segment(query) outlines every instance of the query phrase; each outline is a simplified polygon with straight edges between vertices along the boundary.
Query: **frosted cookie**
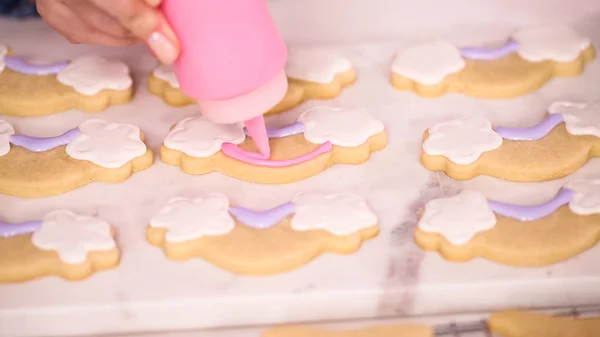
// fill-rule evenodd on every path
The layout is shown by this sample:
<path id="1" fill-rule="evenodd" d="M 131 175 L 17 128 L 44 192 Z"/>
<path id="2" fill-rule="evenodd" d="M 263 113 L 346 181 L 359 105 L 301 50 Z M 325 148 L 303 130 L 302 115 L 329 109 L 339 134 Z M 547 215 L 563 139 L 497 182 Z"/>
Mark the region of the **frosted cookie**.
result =
<path id="1" fill-rule="evenodd" d="M 596 337 L 600 335 L 600 318 L 584 318 L 558 317 L 537 313 L 517 311 L 505 311 L 492 314 L 488 320 L 488 324 L 492 332 L 503 337 Z"/>
<path id="2" fill-rule="evenodd" d="M 296 123 L 279 129 L 268 128 L 267 132 L 270 139 L 271 158 L 266 158 L 259 154 L 254 143 L 246 134 L 242 125 L 216 125 L 201 117 L 185 119 L 174 126 L 161 147 L 161 158 L 163 162 L 179 167 L 188 174 L 204 174 L 217 171 L 242 180 L 265 184 L 283 184 L 302 180 L 318 174 L 336 163 L 359 164 L 366 162 L 372 152 L 382 150 L 388 143 L 383 123 L 363 110 L 323 107 L 315 107 L 307 110 L 301 114 Z"/>
<path id="3" fill-rule="evenodd" d="M 438 41 L 409 48 L 399 52 L 393 61 L 391 72 L 391 83 L 396 89 L 413 91 L 421 96 L 434 97 L 450 92 L 460 92 L 469 96 L 492 99 L 511 98 L 529 93 L 541 87 L 554 77 L 565 77 L 578 76 L 583 72 L 585 64 L 595 59 L 595 51 L 589 39 L 579 35 L 569 27 L 561 26 L 538 26 L 516 31 L 504 45 L 493 47 L 468 47 L 460 48 L 446 42 Z"/>
<path id="4" fill-rule="evenodd" d="M 53 275 L 70 280 L 80 280 L 88 277 L 96 272 L 114 268 L 119 264 L 120 253 L 115 241 L 115 234 L 110 224 L 100 219 L 73 213 L 69 211 L 61 210 L 48 213 L 42 220 L 13 224 L 0 222 L 0 283 L 9 283 L 26 281 Z"/>
<path id="5" fill-rule="evenodd" d="M 492 127 L 490 122 L 481 117 L 471 116 L 437 124 L 426 131 L 422 147 L 421 162 L 427 169 L 444 172 L 454 179 L 463 180 L 470 179 L 480 175 L 487 175 L 510 181 L 527 182 L 547 181 L 567 176 L 580 168 L 591 158 L 600 156 L 600 103 L 583 104 L 566 102 L 558 102 L 550 106 L 548 116 L 538 124 L 527 128 Z"/>
<path id="6" fill-rule="evenodd" d="M 313 337 L 434 337 L 434 331 L 431 327 L 416 325 L 398 325 L 396 326 L 380 326 L 354 330 L 327 330 L 308 327 L 296 326 L 285 326 L 272 328 L 264 332 L 260 337 L 304 337 L 308 336 Z"/>
<path id="7" fill-rule="evenodd" d="M 175 260 L 187 260 L 193 258 L 201 258 L 223 269 L 239 274 L 275 274 L 298 268 L 324 253 L 350 254 L 359 249 L 363 241 L 375 237 L 378 233 L 377 217 L 360 197 L 349 194 L 306 193 L 295 196 L 292 201 L 272 209 L 259 211 L 240 207 L 231 206 L 226 196 L 219 194 L 210 194 L 196 199 L 174 198 L 151 219 L 147 231 L 148 240 L 154 245 L 162 248 L 168 258 Z"/>
<path id="8" fill-rule="evenodd" d="M 7 56 L 6 47 L 0 44 L 0 114 L 15 116 L 33 117 L 48 115 L 71 109 L 77 109 L 89 112 L 98 112 L 104 110 L 113 105 L 128 103 L 132 99 L 133 91 L 132 86 L 133 82 L 127 65 L 122 62 L 110 61 L 97 56 L 83 56 L 71 61 L 66 61 L 47 64 L 39 64 L 21 57 Z"/>
<path id="9" fill-rule="evenodd" d="M 287 94 L 282 101 L 267 114 L 276 114 L 290 109 L 310 99 L 332 99 L 340 95 L 344 88 L 354 83 L 356 79 L 356 73 L 350 61 L 338 55 L 321 51 L 298 49 L 290 51 L 285 71 L 289 80 L 289 85 Z M 163 98 L 171 106 L 186 106 L 194 103 L 193 99 L 186 95 L 180 90 L 180 85 L 171 66 L 158 66 L 149 77 L 149 86 L 150 92 Z"/>
<path id="10" fill-rule="evenodd" d="M 15 134 L 15 129 L 7 122 L 0 119 L 0 194 L 29 198 L 53 196 L 65 193 L 95 181 L 114 183 L 124 181 L 135 172 L 148 168 L 153 164 L 153 154 L 143 141 L 143 136 L 139 128 L 131 125 L 112 123 L 100 120 L 87 120 L 78 127 L 58 136 L 49 138 L 39 138 Z"/>
<path id="11" fill-rule="evenodd" d="M 577 180 L 564 187 L 551 201 L 537 205 L 516 205 L 487 200 L 485 196 L 476 191 L 464 191 L 455 196 L 433 200 L 426 205 L 420 217 L 415 236 L 417 244 L 424 249 L 438 252 L 447 259 L 453 261 L 466 261 L 476 257 L 481 257 L 503 264 L 519 266 L 538 266 L 554 264 L 577 255 L 594 246 L 600 239 L 600 180 Z"/>

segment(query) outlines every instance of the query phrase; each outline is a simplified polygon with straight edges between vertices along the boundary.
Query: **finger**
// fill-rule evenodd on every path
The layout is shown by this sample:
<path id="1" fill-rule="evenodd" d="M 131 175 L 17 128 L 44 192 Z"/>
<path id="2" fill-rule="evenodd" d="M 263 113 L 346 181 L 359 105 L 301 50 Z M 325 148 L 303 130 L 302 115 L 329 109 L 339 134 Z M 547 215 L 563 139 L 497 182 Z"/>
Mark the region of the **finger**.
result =
<path id="1" fill-rule="evenodd" d="M 163 1 L 164 0 L 144 0 L 148 5 L 154 8 L 160 6 Z"/>
<path id="2" fill-rule="evenodd" d="M 130 38 L 116 38 L 107 34 L 98 31 L 81 20 L 66 6 L 62 3 L 57 3 L 54 1 L 42 0 L 38 0 L 37 8 L 39 13 L 50 26 L 72 43 L 79 44 L 95 44 L 109 46 L 125 46 L 133 44 L 137 40 Z"/>
<path id="3" fill-rule="evenodd" d="M 119 22 L 111 16 L 102 10 L 86 1 L 78 0 L 66 0 L 65 3 L 74 14 L 81 20 L 98 31 L 112 36 L 118 38 L 132 38 L 133 34 Z"/>
<path id="4" fill-rule="evenodd" d="M 134 35 L 144 40 L 155 55 L 162 63 L 168 64 L 173 63 L 178 56 L 179 52 L 179 45 L 172 31 L 160 12 L 147 3 L 148 0 L 88 0 L 114 17 L 124 26 L 133 32 Z"/>

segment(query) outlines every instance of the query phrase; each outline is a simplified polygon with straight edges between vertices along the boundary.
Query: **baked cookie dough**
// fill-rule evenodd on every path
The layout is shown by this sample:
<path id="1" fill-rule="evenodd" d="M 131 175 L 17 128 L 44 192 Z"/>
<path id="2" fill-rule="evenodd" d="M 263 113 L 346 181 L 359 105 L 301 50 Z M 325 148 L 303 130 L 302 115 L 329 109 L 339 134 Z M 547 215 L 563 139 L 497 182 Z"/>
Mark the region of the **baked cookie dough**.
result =
<path id="1" fill-rule="evenodd" d="M 288 92 L 281 102 L 265 115 L 276 114 L 293 108 L 310 99 L 333 99 L 340 95 L 343 89 L 353 84 L 356 80 L 357 74 L 350 61 L 333 53 L 304 49 L 291 49 L 288 57 L 288 61 L 285 69 L 289 82 Z M 168 66 L 158 66 L 149 77 L 149 89 L 151 93 L 164 99 L 166 103 L 172 106 L 186 106 L 196 103 L 193 99 L 183 93 L 172 67 Z"/>
<path id="2" fill-rule="evenodd" d="M 228 198 L 221 194 L 210 194 L 193 199 L 183 198 L 174 198 L 151 219 L 147 231 L 149 243 L 162 248 L 167 257 L 174 260 L 186 260 L 194 258 L 200 258 L 221 268 L 237 274 L 263 275 L 280 273 L 296 269 L 325 253 L 349 254 L 358 250 L 363 242 L 378 235 L 378 219 L 363 199 L 355 195 L 349 194 L 303 193 L 295 196 L 291 202 L 266 210 L 254 210 L 230 205 Z"/>
<path id="3" fill-rule="evenodd" d="M 459 92 L 469 96 L 490 99 L 500 99 L 516 97 L 535 91 L 555 77 L 570 77 L 582 74 L 585 64 L 595 59 L 595 50 L 589 39 L 581 36 L 568 26 L 537 26 L 523 29 L 514 33 L 504 45 L 489 47 L 466 47 L 460 48 L 448 42 L 437 41 L 408 48 L 399 52 L 392 63 L 391 82 L 396 89 L 404 91 L 412 91 L 423 97 L 436 97 L 451 92 Z"/>
<path id="4" fill-rule="evenodd" d="M 387 138 L 383 123 L 364 110 L 326 107 L 314 107 L 303 112 L 294 124 L 278 129 L 269 128 L 267 132 L 270 138 L 271 158 L 266 158 L 259 154 L 254 143 L 246 134 L 242 124 L 222 125 L 214 124 L 202 117 L 184 119 L 174 126 L 164 142 L 160 152 L 162 161 L 168 164 L 180 167 L 182 171 L 189 174 L 200 175 L 217 171 L 242 180 L 264 184 L 282 184 L 294 182 L 309 178 L 337 163 L 360 164 L 368 160 L 372 152 L 381 150 L 387 146 Z"/>
<path id="5" fill-rule="evenodd" d="M 463 262 L 478 257 L 513 266 L 541 266 L 554 264 L 571 258 L 595 246 L 600 239 L 600 180 L 576 180 L 563 187 L 553 199 L 538 205 L 515 205 L 489 200 L 479 192 L 466 190 L 455 196 L 433 200 L 427 204 L 421 214 L 415 234 L 416 243 L 424 249 L 438 252 L 445 258 L 451 261 Z"/>
<path id="6" fill-rule="evenodd" d="M 0 120 L 0 194 L 29 198 L 46 197 L 62 194 L 96 181 L 108 183 L 116 183 L 126 180 L 135 172 L 149 168 L 153 163 L 153 153 L 145 144 L 140 129 L 132 125 L 113 123 L 95 119 L 84 122 L 77 128 L 68 131 L 61 135 L 49 138 L 40 138 L 15 134 L 13 126 L 4 120 Z"/>
<path id="7" fill-rule="evenodd" d="M 129 103 L 133 95 L 133 83 L 128 66 L 122 62 L 108 60 L 98 56 L 91 55 L 79 57 L 71 61 L 67 61 L 44 64 L 20 57 L 8 55 L 8 47 L 0 43 L 0 114 L 13 116 L 34 117 L 49 115 L 71 109 L 77 109 L 88 112 L 97 112 L 102 111 L 113 105 Z"/>
<path id="8" fill-rule="evenodd" d="M 488 323 L 492 332 L 502 337 L 595 337 L 600 336 L 600 318 L 584 318 L 558 317 L 537 313 L 517 311 L 505 311 L 492 314 L 488 320 Z"/>
<path id="9" fill-rule="evenodd" d="M 591 158 L 600 156 L 600 103 L 589 103 L 557 102 L 549 107 L 547 117 L 536 125 L 524 128 L 492 127 L 491 123 L 482 117 L 470 116 L 436 124 L 425 132 L 421 156 L 421 162 L 425 168 L 435 171 L 443 171 L 453 179 L 466 180 L 481 175 L 485 175 L 516 182 L 535 182 L 552 180 L 564 177 L 578 170 Z"/>
<path id="10" fill-rule="evenodd" d="M 58 210 L 45 215 L 42 220 L 11 224 L 0 221 L 0 283 L 17 283 L 53 275 L 69 280 L 82 280 L 99 271 L 115 268 L 120 262 L 120 253 L 115 240 L 115 232 L 110 224 L 100 219 L 83 215 L 79 215 L 67 210 Z"/>

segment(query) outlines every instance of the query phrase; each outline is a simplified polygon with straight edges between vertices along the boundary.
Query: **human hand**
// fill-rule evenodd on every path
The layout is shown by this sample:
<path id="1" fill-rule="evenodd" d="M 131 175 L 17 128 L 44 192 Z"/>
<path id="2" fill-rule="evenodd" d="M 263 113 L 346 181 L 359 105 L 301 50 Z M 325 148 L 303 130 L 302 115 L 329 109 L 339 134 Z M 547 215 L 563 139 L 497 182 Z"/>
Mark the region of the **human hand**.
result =
<path id="1" fill-rule="evenodd" d="M 72 43 L 92 44 L 110 46 L 125 46 L 135 44 L 143 40 L 160 62 L 171 65 L 177 58 L 179 53 L 179 44 L 175 35 L 162 14 L 157 8 L 163 0 L 36 0 L 37 8 L 40 14 L 48 24 Z"/>

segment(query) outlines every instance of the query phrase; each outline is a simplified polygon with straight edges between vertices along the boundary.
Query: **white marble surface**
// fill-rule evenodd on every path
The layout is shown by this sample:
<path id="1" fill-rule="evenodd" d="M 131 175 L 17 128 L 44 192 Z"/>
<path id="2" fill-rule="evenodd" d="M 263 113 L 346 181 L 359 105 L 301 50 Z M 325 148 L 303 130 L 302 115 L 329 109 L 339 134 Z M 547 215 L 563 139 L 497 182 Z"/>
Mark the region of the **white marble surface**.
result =
<path id="1" fill-rule="evenodd" d="M 400 1 L 394 9 L 407 23 L 390 14 L 392 0 L 367 2 L 334 0 L 295 1 L 272 1 L 273 14 L 290 43 L 328 42 L 323 46 L 341 52 L 356 64 L 360 80 L 333 103 L 367 108 L 386 123 L 390 140 L 389 147 L 362 166 L 337 166 L 310 180 L 282 186 L 261 186 L 235 180 L 219 174 L 192 177 L 161 163 L 119 185 L 94 184 L 59 197 L 29 200 L 0 196 L 0 217 L 9 222 L 33 219 L 55 208 L 68 208 L 79 212 L 98 215 L 117 225 L 124 258 L 118 270 L 100 273 L 81 283 L 69 283 L 53 277 L 20 285 L 0 285 L 0 336 L 33 336 L 126 333 L 380 317 L 482 311 L 519 306 L 534 307 L 582 305 L 600 303 L 599 246 L 567 262 L 544 268 L 510 268 L 479 259 L 465 264 L 448 263 L 434 253 L 424 253 L 411 242 L 416 211 L 426 200 L 464 188 L 476 188 L 495 199 L 517 203 L 536 203 L 551 197 L 566 181 L 582 177 L 600 177 L 600 160 L 594 160 L 572 177 L 541 184 L 516 184 L 483 177 L 459 184 L 423 169 L 417 162 L 422 131 L 441 119 L 464 114 L 483 114 L 495 123 L 513 126 L 534 124 L 541 118 L 548 104 L 556 100 L 600 100 L 597 84 L 600 77 L 600 62 L 595 61 L 581 78 L 555 80 L 538 92 L 511 101 L 485 101 L 452 94 L 432 101 L 393 90 L 388 83 L 389 60 L 397 47 L 438 35 L 458 43 L 475 43 L 499 39 L 513 27 L 530 22 L 557 20 L 556 13 L 532 14 L 543 1 L 505 1 L 508 21 L 486 19 L 498 11 L 476 7 L 483 14 L 464 9 L 463 24 L 436 22 L 422 32 L 407 27 L 420 27 L 413 16 L 418 15 L 429 21 L 420 2 L 409 10 L 409 1 Z M 176 263 L 167 260 L 160 250 L 147 244 L 143 235 L 148 220 L 171 196 L 191 196 L 204 191 L 227 193 L 235 203 L 248 207 L 267 208 L 288 200 L 296 191 L 328 189 L 363 194 L 381 218 L 382 234 L 351 256 L 326 255 L 295 271 L 271 277 L 239 277 L 199 260 Z M 140 48 L 111 49 L 69 45 L 39 23 L 18 23 L 0 19 L 0 39 L 20 54 L 56 60 L 93 52 L 124 59 L 132 66 L 139 86 L 134 103 L 92 115 L 74 111 L 37 119 L 6 118 L 21 132 L 39 136 L 54 135 L 78 125 L 82 120 L 99 117 L 139 125 L 156 150 L 174 122 L 195 113 L 194 108 L 172 109 L 147 93 L 144 77 L 156 63 Z M 555 0 L 565 8 L 558 19 L 574 23 L 576 28 L 600 46 L 600 3 L 594 0 L 579 0 L 576 4 Z M 275 124 L 292 120 L 299 110 L 269 120 Z M 383 18 L 363 17 L 351 3 L 370 14 L 381 13 Z M 436 1 L 436 18 L 443 18 L 441 5 Z M 465 6 L 475 6 L 472 1 L 459 1 Z"/>

